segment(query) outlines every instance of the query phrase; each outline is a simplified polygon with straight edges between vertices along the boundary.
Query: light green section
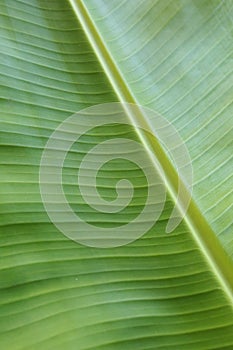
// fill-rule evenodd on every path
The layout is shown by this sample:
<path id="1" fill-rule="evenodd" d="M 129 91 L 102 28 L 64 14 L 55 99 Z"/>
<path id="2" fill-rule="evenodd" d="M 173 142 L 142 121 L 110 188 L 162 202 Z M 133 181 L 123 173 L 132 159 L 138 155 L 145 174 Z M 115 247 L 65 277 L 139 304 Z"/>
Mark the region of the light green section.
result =
<path id="1" fill-rule="evenodd" d="M 73 0 L 71 2 L 82 3 L 86 6 L 99 34 L 102 38 L 135 101 L 140 104 L 151 108 L 160 113 L 171 122 L 177 129 L 187 145 L 193 161 L 194 175 L 194 198 L 203 214 L 218 236 L 230 255 L 233 251 L 233 241 L 232 190 L 233 186 L 232 167 L 233 131 L 233 108 L 232 104 L 233 88 L 232 60 L 233 50 L 232 40 L 233 32 L 233 1 L 198 0 L 152 1 L 147 0 L 137 1 L 121 1 L 87 0 L 79 1 Z"/>

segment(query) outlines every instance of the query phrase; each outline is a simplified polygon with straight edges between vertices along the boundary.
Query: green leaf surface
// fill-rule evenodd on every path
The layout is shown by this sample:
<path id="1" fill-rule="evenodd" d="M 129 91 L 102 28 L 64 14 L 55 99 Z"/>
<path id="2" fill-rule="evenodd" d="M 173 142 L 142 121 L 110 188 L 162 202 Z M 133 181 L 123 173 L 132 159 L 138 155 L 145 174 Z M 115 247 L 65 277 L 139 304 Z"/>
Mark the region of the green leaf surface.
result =
<path id="1" fill-rule="evenodd" d="M 8 350 L 35 349 L 102 350 L 133 349 L 175 349 L 180 350 L 233 349 L 232 276 L 232 184 L 232 23 L 231 14 L 233 1 L 164 0 L 154 1 L 40 0 L 3 0 L 0 5 L 1 21 L 1 101 L 0 139 L 1 143 L 0 172 L 0 244 L 1 248 L 0 283 L 0 348 Z M 191 155 L 194 174 L 194 186 L 193 197 L 187 215 L 179 226 L 170 234 L 164 232 L 174 205 L 172 195 L 168 193 L 164 211 L 154 226 L 140 239 L 125 246 L 109 249 L 100 249 L 83 246 L 66 238 L 50 221 L 43 205 L 39 187 L 39 169 L 42 152 L 51 134 L 67 117 L 84 108 L 98 104 L 118 101 L 133 102 L 157 111 L 177 128 Z M 137 141 L 134 128 L 127 125 L 96 127 L 82 137 L 81 148 L 74 145 L 64 164 L 64 189 L 74 211 L 96 226 L 120 226 L 138 215 L 147 194 L 143 172 L 133 164 L 122 159 L 105 165 L 100 171 L 97 186 L 102 197 L 112 201 L 116 196 L 115 183 L 126 176 L 136 188 L 132 202 L 121 214 L 99 214 L 83 201 L 76 182 L 76 172 L 83 154 L 95 145 L 108 139 L 125 137 Z M 169 155 L 164 153 L 162 161 L 166 166 Z M 125 155 L 129 152 L 126 144 Z"/>

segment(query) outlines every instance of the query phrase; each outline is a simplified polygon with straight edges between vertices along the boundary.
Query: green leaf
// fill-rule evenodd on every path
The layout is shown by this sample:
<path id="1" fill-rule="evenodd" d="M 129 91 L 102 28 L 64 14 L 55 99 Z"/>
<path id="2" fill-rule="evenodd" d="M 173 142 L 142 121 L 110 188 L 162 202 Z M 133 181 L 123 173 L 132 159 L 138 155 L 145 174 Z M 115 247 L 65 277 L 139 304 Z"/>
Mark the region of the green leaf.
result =
<path id="1" fill-rule="evenodd" d="M 1 13 L 1 131 L 0 186 L 1 196 L 0 243 L 1 247 L 0 294 L 0 335 L 1 347 L 8 350 L 33 349 L 141 349 L 204 349 L 233 349 L 232 277 L 232 177 L 232 38 L 231 1 L 174 0 L 140 1 L 58 0 L 3 0 L 0 5 Z M 152 108 L 176 127 L 190 152 L 194 173 L 193 196 L 186 216 L 177 228 L 168 235 L 165 230 L 174 205 L 173 194 L 168 192 L 164 211 L 154 226 L 141 238 L 127 245 L 115 248 L 101 249 L 81 245 L 65 237 L 50 221 L 41 199 L 39 177 L 41 156 L 48 140 L 54 130 L 72 114 L 92 105 L 121 101 L 133 103 Z M 118 214 L 102 214 L 95 211 L 84 201 L 77 187 L 76 173 L 83 155 L 95 145 L 113 138 L 128 138 L 141 143 L 147 154 L 147 146 L 127 124 L 96 127 L 82 137 L 80 145 L 74 144 L 64 164 L 64 189 L 72 209 L 86 221 L 97 227 L 120 227 L 137 216 L 144 204 L 147 193 L 145 175 L 136 165 L 121 159 L 107 163 L 99 172 L 97 187 L 101 196 L 107 200 L 116 199 L 116 181 L 126 177 L 135 187 L 134 198 L 128 207 Z M 171 182 L 179 176 L 170 165 L 170 156 L 156 140 L 152 140 L 155 154 L 161 147 L 160 160 L 167 177 Z M 130 154 L 126 144 L 125 155 Z"/>

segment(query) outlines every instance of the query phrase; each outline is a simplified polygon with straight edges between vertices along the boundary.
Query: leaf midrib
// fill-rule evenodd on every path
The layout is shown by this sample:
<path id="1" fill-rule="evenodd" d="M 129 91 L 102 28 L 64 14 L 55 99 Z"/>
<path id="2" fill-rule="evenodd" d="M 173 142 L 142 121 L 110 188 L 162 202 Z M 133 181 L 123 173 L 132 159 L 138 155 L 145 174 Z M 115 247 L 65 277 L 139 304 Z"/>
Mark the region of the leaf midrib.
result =
<path id="1" fill-rule="evenodd" d="M 215 275 L 218 281 L 228 298 L 230 304 L 233 305 L 233 287 L 232 272 L 233 268 L 231 259 L 221 245 L 213 230 L 200 211 L 192 197 L 190 204 L 184 219 L 200 249 Z M 69 0 L 70 3 L 98 59 L 120 102 L 125 103 L 125 102 L 140 105 L 121 73 L 111 54 L 108 50 L 89 13 L 82 0 Z M 158 158 L 165 172 L 169 185 L 168 190 L 172 198 L 176 198 L 175 192 L 178 175 L 175 169 L 157 139 L 155 139 L 153 146 L 137 129 L 136 131 L 146 149 L 151 147 L 158 157 L 158 149 L 161 154 Z M 148 130 L 150 128 L 145 118 L 141 113 L 140 117 Z M 133 126 L 133 117 L 131 116 Z"/>

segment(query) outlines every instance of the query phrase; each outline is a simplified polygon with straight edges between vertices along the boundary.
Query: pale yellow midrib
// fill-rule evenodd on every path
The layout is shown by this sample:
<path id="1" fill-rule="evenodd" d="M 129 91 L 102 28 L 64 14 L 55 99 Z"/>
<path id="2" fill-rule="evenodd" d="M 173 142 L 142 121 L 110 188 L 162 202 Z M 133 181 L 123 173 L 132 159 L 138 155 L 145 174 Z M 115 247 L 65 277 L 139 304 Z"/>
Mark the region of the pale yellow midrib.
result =
<path id="1" fill-rule="evenodd" d="M 192 199 L 189 209 L 184 218 L 187 225 L 209 264 L 217 277 L 219 282 L 226 294 L 231 305 L 233 305 L 233 281 L 231 276 L 233 269 L 230 259 L 225 252 L 212 229 L 207 222 Z M 127 102 L 139 105 L 138 101 L 131 91 L 127 83 L 121 73 L 116 63 L 107 48 L 87 9 L 82 0 L 69 0 L 70 3 L 92 47 L 110 82 L 116 94 L 121 102 Z M 172 198 L 175 199 L 176 195 L 171 187 L 169 191 Z M 145 138 L 139 135 L 145 146 Z M 199 218 L 200 222 L 196 223 L 195 217 Z M 147 122 L 145 121 L 146 125 L 148 126 Z"/>

